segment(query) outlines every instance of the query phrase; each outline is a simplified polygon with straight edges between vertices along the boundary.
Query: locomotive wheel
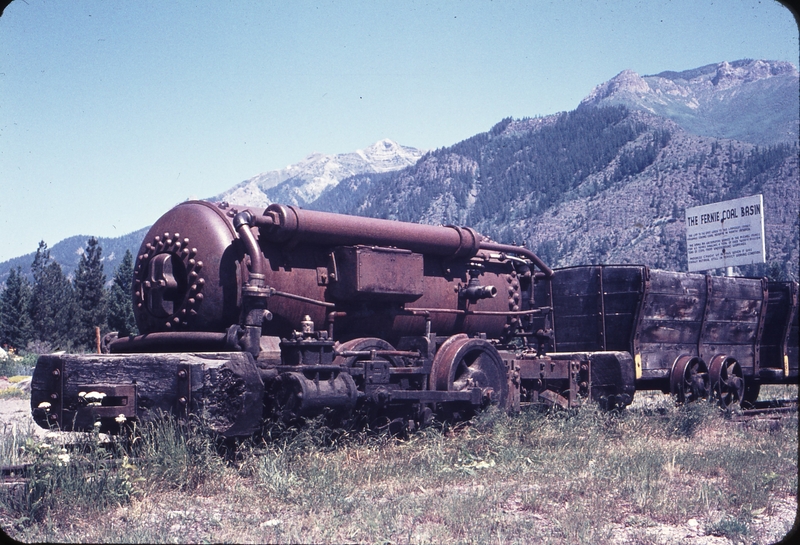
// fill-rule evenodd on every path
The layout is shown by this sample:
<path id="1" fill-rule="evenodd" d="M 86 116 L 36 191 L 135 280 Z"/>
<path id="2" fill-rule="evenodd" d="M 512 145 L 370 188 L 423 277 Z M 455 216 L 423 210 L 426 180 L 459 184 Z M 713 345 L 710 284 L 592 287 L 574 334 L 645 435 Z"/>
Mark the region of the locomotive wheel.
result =
<path id="1" fill-rule="evenodd" d="M 396 350 L 391 344 L 384 340 L 379 338 L 366 337 L 354 339 L 343 343 L 336 348 L 337 352 L 354 351 L 391 350 Z M 336 356 L 333 361 L 334 365 L 351 368 L 361 365 L 359 362 L 364 359 L 369 359 L 362 356 Z M 381 359 L 387 360 L 392 367 L 396 367 L 401 365 L 397 357 L 387 356 L 380 356 Z M 355 380 L 363 391 L 363 377 L 360 377 Z"/>
<path id="2" fill-rule="evenodd" d="M 505 365 L 500 355 L 493 345 L 486 340 L 469 338 L 464 333 L 449 338 L 440 348 L 435 357 L 432 368 L 432 386 L 438 391 L 460 391 L 478 386 L 482 391 L 483 406 L 496 405 L 505 410 L 508 398 L 508 388 Z"/>
<path id="3" fill-rule="evenodd" d="M 670 377 L 670 389 L 672 394 L 678 403 L 687 403 L 707 398 L 709 391 L 709 374 L 708 369 L 704 361 L 700 358 L 687 355 L 681 355 L 676 360 L 673 366 Z"/>
<path id="4" fill-rule="evenodd" d="M 736 359 L 722 354 L 718 354 L 711 361 L 709 372 L 711 382 L 712 394 L 722 408 L 728 408 L 735 404 L 740 404 L 744 398 L 745 388 L 745 383 L 742 372 L 741 367 Z"/>
<path id="5" fill-rule="evenodd" d="M 366 337 L 364 338 L 359 338 L 344 342 L 337 347 L 337 352 L 354 351 L 389 350 L 390 351 L 396 350 L 391 344 L 384 340 L 379 338 Z M 357 356 L 335 356 L 333 364 L 347 367 L 352 367 L 360 360 L 365 358 Z M 392 366 L 399 366 L 400 364 L 395 357 L 379 356 L 390 362 Z"/>

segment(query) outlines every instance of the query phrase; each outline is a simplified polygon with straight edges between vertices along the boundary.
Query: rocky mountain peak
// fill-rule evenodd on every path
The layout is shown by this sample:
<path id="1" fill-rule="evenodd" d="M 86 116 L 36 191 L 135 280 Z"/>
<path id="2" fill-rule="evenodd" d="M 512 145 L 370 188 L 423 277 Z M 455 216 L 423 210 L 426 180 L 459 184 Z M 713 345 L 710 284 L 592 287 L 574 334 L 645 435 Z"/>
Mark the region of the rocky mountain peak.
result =
<path id="1" fill-rule="evenodd" d="M 768 145 L 784 142 L 792 142 L 798 140 L 798 112 L 800 108 L 798 97 L 798 70 L 791 62 L 745 59 L 730 62 L 726 61 L 679 72 L 667 71 L 654 75 L 641 76 L 631 70 L 625 70 L 610 80 L 597 86 L 581 102 L 578 108 L 623 105 L 631 109 L 640 110 L 673 120 L 685 130 L 697 135 L 736 139 L 759 145 Z M 742 112 L 753 112 L 753 116 L 742 115 Z M 764 101 L 770 96 L 769 105 Z"/>
<path id="2" fill-rule="evenodd" d="M 324 190 L 337 185 L 342 179 L 361 174 L 390 172 L 414 165 L 424 152 L 415 148 L 403 146 L 390 139 L 383 139 L 365 148 L 342 154 L 326 154 L 315 152 L 296 163 L 279 170 L 262 173 L 237 185 L 212 199 L 260 207 L 279 201 L 287 204 L 304 205 L 316 199 Z"/>
<path id="3" fill-rule="evenodd" d="M 729 63 L 725 61 L 716 65 L 716 70 L 710 81 L 714 86 L 721 89 L 743 84 L 776 76 L 785 75 L 797 75 L 797 71 L 791 63 L 778 61 L 752 60 L 746 60 L 733 63 Z"/>
<path id="4" fill-rule="evenodd" d="M 795 66 L 791 62 L 780 61 L 744 59 L 730 62 L 724 61 L 680 72 L 666 71 L 650 76 L 643 76 L 647 78 L 660 78 L 673 81 L 680 84 L 701 84 L 707 82 L 714 84 L 725 80 L 733 82 L 746 83 L 768 78 L 780 76 L 797 76 L 798 72 Z"/>
<path id="5" fill-rule="evenodd" d="M 626 69 L 621 72 L 613 78 L 595 87 L 586 98 L 581 101 L 581 105 L 592 105 L 610 97 L 614 97 L 625 94 L 636 94 L 641 95 L 652 91 L 647 82 L 638 74 L 632 70 Z"/>
<path id="6" fill-rule="evenodd" d="M 373 172 L 387 172 L 415 164 L 422 154 L 420 150 L 413 148 L 403 146 L 392 140 L 388 139 L 383 139 L 362 150 L 356 150 L 356 154 L 361 157 L 370 164 Z"/>

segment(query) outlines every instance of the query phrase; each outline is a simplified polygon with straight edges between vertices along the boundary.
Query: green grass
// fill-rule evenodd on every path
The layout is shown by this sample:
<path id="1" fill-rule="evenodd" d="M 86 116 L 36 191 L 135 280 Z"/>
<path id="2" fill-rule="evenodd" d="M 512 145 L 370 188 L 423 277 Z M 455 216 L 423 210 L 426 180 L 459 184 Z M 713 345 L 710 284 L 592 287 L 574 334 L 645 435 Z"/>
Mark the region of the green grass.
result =
<path id="1" fill-rule="evenodd" d="M 0 502 L 0 522 L 15 538 L 36 541 L 146 542 L 407 543 L 605 543 L 624 530 L 630 540 L 643 543 L 675 542 L 652 532 L 662 525 L 684 526 L 695 518 L 698 532 L 750 543 L 776 541 L 760 535 L 755 521 L 778 514 L 788 501 L 797 501 L 797 416 L 791 415 L 764 429 L 735 422 L 727 414 L 706 403 L 677 407 L 665 396 L 656 396 L 624 412 L 607 413 L 590 404 L 576 412 L 527 413 L 514 417 L 488 411 L 466 425 L 431 427 L 402 440 L 387 435 L 327 429 L 318 422 L 296 430 L 269 427 L 257 438 L 235 444 L 214 438 L 199 422 L 181 423 L 168 417 L 141 427 L 126 439 L 101 448 L 90 435 L 64 467 L 52 464 L 56 446 L 44 454 L 29 445 L 24 433 L 0 443 L 1 460 L 32 461 L 39 469 L 35 476 L 49 492 L 35 495 L 42 501 L 34 507 L 13 502 L 8 494 Z M 78 475 L 89 476 L 90 486 L 81 484 Z M 109 448 L 117 461 L 112 471 Z"/>

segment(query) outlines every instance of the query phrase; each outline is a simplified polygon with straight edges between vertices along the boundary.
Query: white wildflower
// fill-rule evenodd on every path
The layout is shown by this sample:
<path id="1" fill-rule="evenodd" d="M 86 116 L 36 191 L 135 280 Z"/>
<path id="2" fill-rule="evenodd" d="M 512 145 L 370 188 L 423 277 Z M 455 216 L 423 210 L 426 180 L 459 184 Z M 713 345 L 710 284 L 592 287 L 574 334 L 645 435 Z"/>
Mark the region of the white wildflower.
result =
<path id="1" fill-rule="evenodd" d="M 124 414 L 118 414 L 120 415 L 116 417 L 115 420 L 117 423 L 122 424 L 127 420 Z"/>
<path id="2" fill-rule="evenodd" d="M 48 409 L 52 406 L 51 405 L 49 402 L 41 402 L 38 406 L 38 408 L 47 410 Z"/>

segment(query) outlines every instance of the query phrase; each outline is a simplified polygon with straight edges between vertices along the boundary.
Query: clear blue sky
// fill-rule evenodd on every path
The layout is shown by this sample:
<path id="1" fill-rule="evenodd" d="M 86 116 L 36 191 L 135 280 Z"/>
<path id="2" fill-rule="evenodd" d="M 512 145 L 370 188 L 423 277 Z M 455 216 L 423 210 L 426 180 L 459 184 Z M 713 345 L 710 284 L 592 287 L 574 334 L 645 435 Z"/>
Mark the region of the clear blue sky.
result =
<path id="1" fill-rule="evenodd" d="M 152 223 L 161 213 L 188 197 L 209 197 L 257 174 L 299 161 L 311 152 L 340 153 L 363 148 L 384 137 L 425 150 L 447 146 L 487 129 L 504 117 L 530 117 L 574 109 L 594 87 L 628 68 L 645 75 L 746 58 L 799 62 L 798 28 L 792 13 L 774 0 L 458 1 L 338 1 L 212 2 L 16 0 L 4 10 L 0 27 L 0 262 L 35 250 L 41 238 L 51 245 L 70 235 L 119 236 Z"/>

